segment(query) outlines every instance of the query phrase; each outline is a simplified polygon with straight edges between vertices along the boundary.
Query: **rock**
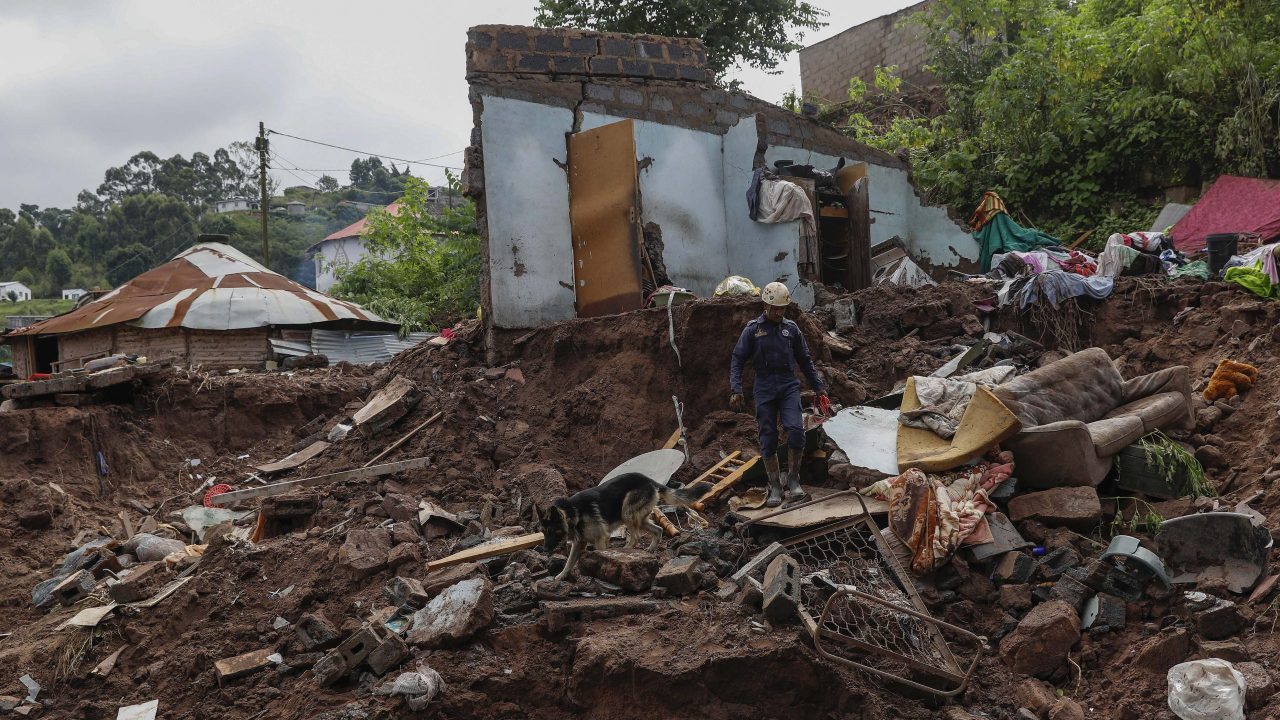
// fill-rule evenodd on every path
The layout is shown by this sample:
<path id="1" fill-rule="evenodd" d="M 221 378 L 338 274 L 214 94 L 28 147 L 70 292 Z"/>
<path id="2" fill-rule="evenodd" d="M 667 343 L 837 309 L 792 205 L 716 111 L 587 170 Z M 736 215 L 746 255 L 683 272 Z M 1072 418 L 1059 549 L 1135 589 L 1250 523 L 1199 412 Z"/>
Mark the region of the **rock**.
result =
<path id="1" fill-rule="evenodd" d="M 24 529 L 31 530 L 40 530 L 49 528 L 52 524 L 53 516 L 48 510 L 41 509 L 41 510 L 28 511 L 23 513 L 18 516 L 18 525 Z"/>
<path id="2" fill-rule="evenodd" d="M 1149 671 L 1161 674 L 1167 673 L 1169 669 L 1185 660 L 1190 650 L 1191 635 L 1185 628 L 1174 628 L 1152 638 L 1136 648 L 1134 652 L 1134 662 L 1139 666 Z"/>
<path id="3" fill-rule="evenodd" d="M 1195 613 L 1194 618 L 1197 634 L 1209 640 L 1222 640 L 1232 636 L 1244 629 L 1246 621 L 1239 608 L 1235 603 L 1225 600 L 1220 600 L 1211 607 Z"/>
<path id="4" fill-rule="evenodd" d="M 22 699 L 14 696 L 0 695 L 0 714 L 11 712 L 22 703 Z"/>
<path id="5" fill-rule="evenodd" d="M 1064 697 L 1057 700 L 1050 708 L 1048 714 L 1048 720 L 1084 720 L 1085 717 L 1084 712 L 1080 705 L 1073 700 Z"/>
<path id="6" fill-rule="evenodd" d="M 1033 519 L 1050 526 L 1063 526 L 1086 533 L 1097 525 L 1101 517 L 1101 504 L 1096 491 L 1093 487 L 1060 487 L 1018 496 L 1011 499 L 1008 505 L 1010 519 L 1015 522 Z"/>
<path id="7" fill-rule="evenodd" d="M 411 521 L 401 521 L 392 525 L 391 530 L 393 543 L 397 544 L 404 543 L 417 543 L 421 540 L 421 536 L 416 526 L 416 523 Z"/>
<path id="8" fill-rule="evenodd" d="M 997 563 L 993 575 L 995 582 L 1005 584 L 1023 584 L 1030 580 L 1036 569 L 1038 563 L 1032 556 L 1016 551 L 1011 551 L 1003 555 Z"/>
<path id="9" fill-rule="evenodd" d="M 382 507 L 387 516 L 398 522 L 406 522 L 417 521 L 419 506 L 418 501 L 408 496 L 397 493 L 388 493 L 383 498 Z"/>
<path id="10" fill-rule="evenodd" d="M 588 575 L 621 587 L 629 592 L 642 592 L 648 590 L 652 585 L 660 566 L 658 559 L 651 553 L 639 550 L 601 550 L 584 553 L 579 562 L 578 569 L 582 574 Z"/>
<path id="11" fill-rule="evenodd" d="M 417 545 L 409 543 L 400 543 L 390 550 L 387 557 L 387 567 L 394 570 L 406 564 L 419 561 L 420 557 Z"/>
<path id="12" fill-rule="evenodd" d="M 492 622 L 495 613 L 493 604 L 492 583 L 486 578 L 472 578 L 458 583 L 446 589 L 430 601 L 424 609 L 416 611 L 408 638 L 410 644 L 429 648 L 456 643 L 466 640 Z"/>
<path id="13" fill-rule="evenodd" d="M 1278 689 L 1268 671 L 1259 663 L 1246 661 L 1232 664 L 1246 679 L 1246 706 L 1250 709 L 1255 709 L 1263 706 L 1271 696 L 1275 695 Z"/>
<path id="14" fill-rule="evenodd" d="M 1051 600 L 1032 609 L 1022 620 L 1016 629 L 1001 641 L 999 651 L 1004 662 L 1015 671 L 1026 675 L 1049 676 L 1061 666 L 1080 636 L 1080 622 L 1075 610 L 1068 603 Z"/>
<path id="15" fill-rule="evenodd" d="M 478 563 L 465 563 L 441 570 L 428 576 L 421 581 L 426 594 L 430 597 L 434 597 L 447 588 L 464 580 L 472 578 L 488 578 L 488 574 L 483 566 Z"/>
<path id="16" fill-rule="evenodd" d="M 339 552 L 339 565 L 344 571 L 357 580 L 366 578 L 386 569 L 391 548 L 391 536 L 387 530 L 381 527 L 370 529 L 355 529 L 348 532 L 346 539 Z"/>
<path id="17" fill-rule="evenodd" d="M 399 666 L 409 654 L 409 650 L 404 640 L 397 633 L 392 633 L 367 656 L 366 661 L 370 668 L 375 674 L 380 676 Z"/>
<path id="18" fill-rule="evenodd" d="M 1213 406 L 1202 408 L 1196 412 L 1196 426 L 1199 431 L 1206 432 L 1212 430 L 1214 426 L 1224 414 L 1220 408 Z"/>
<path id="19" fill-rule="evenodd" d="M 421 582 L 416 578 L 398 577 L 392 579 L 384 590 L 384 594 L 394 606 L 408 605 L 416 609 L 424 607 L 431 597 L 425 590 Z"/>
<path id="20" fill-rule="evenodd" d="M 1234 663 L 1249 662 L 1250 656 L 1239 640 L 1228 640 L 1216 641 L 1201 639 L 1197 639 L 1196 645 L 1199 656 L 1203 659 L 1215 658 Z"/>
<path id="21" fill-rule="evenodd" d="M 653 586 L 663 588 L 671 595 L 685 595 L 693 593 L 701 587 L 704 576 L 701 570 L 702 562 L 698 556 L 685 556 L 671 559 L 659 569 L 653 582 Z"/>
<path id="22" fill-rule="evenodd" d="M 1215 446 L 1209 445 L 1204 445 L 1196 449 L 1194 456 L 1196 460 L 1200 462 L 1203 467 L 1207 469 L 1218 469 L 1227 467 L 1229 464 L 1223 452 Z"/>
<path id="23" fill-rule="evenodd" d="M 1028 609 L 1032 606 L 1031 597 L 1031 591 L 1029 586 L 1025 584 L 1018 585 L 1004 585 L 999 588 L 999 598 L 998 602 L 1000 607 L 1010 610 L 1023 610 Z"/>
<path id="24" fill-rule="evenodd" d="M 1220 400 L 1218 400 L 1213 403 L 1213 406 L 1220 411 L 1223 417 L 1229 416 L 1236 411 L 1236 407 L 1227 402 Z"/>
<path id="25" fill-rule="evenodd" d="M 533 589 L 536 596 L 542 600 L 564 600 L 569 598 L 574 586 L 568 582 L 555 580 L 555 578 L 549 576 L 541 578 L 533 583 Z"/>
<path id="26" fill-rule="evenodd" d="M 1029 678 L 1025 678 L 1014 687 L 1013 701 L 1019 706 L 1027 708 L 1033 711 L 1037 716 L 1045 714 L 1057 699 L 1054 690 L 1042 681 Z"/>

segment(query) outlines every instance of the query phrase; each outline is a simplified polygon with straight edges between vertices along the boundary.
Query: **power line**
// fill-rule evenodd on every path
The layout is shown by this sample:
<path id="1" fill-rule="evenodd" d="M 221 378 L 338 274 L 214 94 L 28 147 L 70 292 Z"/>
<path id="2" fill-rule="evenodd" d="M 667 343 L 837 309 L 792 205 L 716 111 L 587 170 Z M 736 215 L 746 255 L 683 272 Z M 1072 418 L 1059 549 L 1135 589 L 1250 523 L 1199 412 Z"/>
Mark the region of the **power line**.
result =
<path id="1" fill-rule="evenodd" d="M 419 165 L 454 170 L 462 170 L 460 167 L 435 164 L 417 160 L 413 160 L 367 151 L 355 149 L 325 142 L 301 137 L 273 130 L 268 130 L 268 134 L 273 134 L 319 145 L 367 156 Z M 442 157 L 457 153 L 450 153 Z"/>

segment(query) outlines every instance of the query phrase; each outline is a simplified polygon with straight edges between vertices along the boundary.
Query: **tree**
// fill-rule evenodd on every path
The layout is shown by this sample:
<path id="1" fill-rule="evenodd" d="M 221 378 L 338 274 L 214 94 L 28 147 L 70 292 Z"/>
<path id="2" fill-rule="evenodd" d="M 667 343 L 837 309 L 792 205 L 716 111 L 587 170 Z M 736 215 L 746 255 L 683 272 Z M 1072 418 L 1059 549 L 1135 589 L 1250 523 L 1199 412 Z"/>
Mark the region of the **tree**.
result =
<path id="1" fill-rule="evenodd" d="M 50 251 L 46 259 L 45 268 L 46 277 L 54 289 L 65 288 L 67 283 L 71 276 L 73 267 L 71 259 L 66 251 L 61 246 Z"/>
<path id="2" fill-rule="evenodd" d="M 336 179 L 326 174 L 320 177 L 316 184 L 316 188 L 321 191 L 329 193 L 336 192 L 340 189 L 340 185 Z"/>
<path id="3" fill-rule="evenodd" d="M 367 254 L 355 264 L 334 267 L 338 282 L 332 291 L 335 296 L 352 300 L 389 319 L 399 322 L 405 331 L 447 326 L 459 319 L 473 314 L 477 306 L 480 269 L 480 243 L 473 205 L 469 202 L 447 209 L 439 216 L 432 214 L 433 203 L 428 198 L 429 185 L 423 180 L 408 176 L 398 215 L 393 216 L 381 210 L 371 211 L 363 240 Z M 460 193 L 460 184 L 450 175 L 450 188 Z"/>
<path id="4" fill-rule="evenodd" d="M 743 64 L 774 73 L 776 68 L 789 54 L 802 48 L 803 31 L 825 27 L 826 11 L 800 0 L 666 0 L 660 3 L 649 0 L 540 0 L 535 23 L 545 27 L 578 27 L 612 32 L 637 33 L 700 38 L 706 46 L 708 68 L 720 79 L 731 68 Z"/>

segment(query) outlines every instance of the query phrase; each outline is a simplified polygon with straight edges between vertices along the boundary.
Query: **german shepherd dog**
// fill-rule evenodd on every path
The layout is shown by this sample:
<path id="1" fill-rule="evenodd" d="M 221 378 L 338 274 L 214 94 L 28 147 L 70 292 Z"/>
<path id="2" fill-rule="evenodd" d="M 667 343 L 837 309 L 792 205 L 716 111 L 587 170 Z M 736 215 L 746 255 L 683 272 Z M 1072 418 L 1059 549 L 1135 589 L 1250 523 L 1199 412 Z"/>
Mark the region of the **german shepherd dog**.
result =
<path id="1" fill-rule="evenodd" d="M 653 537 L 647 549 L 654 550 L 662 536 L 662 529 L 649 518 L 659 502 L 688 508 L 713 486 L 706 481 L 683 489 L 671 489 L 640 473 L 626 473 L 610 479 L 599 486 L 581 491 L 570 497 L 557 499 L 548 510 L 539 513 L 539 523 L 544 536 L 544 551 L 549 554 L 563 543 L 568 543 L 569 555 L 563 570 L 556 577 L 557 581 L 564 580 L 577 563 L 583 546 L 589 543 L 598 550 L 608 548 L 610 534 L 619 527 L 627 527 L 626 548 L 634 547 L 642 531 L 648 531 Z"/>

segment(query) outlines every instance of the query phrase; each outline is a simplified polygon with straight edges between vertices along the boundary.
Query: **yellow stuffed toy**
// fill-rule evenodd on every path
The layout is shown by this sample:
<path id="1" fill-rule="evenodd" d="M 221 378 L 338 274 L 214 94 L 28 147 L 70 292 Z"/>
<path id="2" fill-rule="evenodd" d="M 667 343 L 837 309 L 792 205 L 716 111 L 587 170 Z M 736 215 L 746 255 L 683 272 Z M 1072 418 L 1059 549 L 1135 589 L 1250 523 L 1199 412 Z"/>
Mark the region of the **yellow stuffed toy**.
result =
<path id="1" fill-rule="evenodd" d="M 1209 382 L 1203 393 L 1204 400 L 1211 403 L 1219 399 L 1228 399 L 1247 390 L 1256 380 L 1257 374 L 1257 368 L 1247 364 L 1233 361 L 1229 359 L 1223 359 L 1219 363 L 1211 377 Z"/>

